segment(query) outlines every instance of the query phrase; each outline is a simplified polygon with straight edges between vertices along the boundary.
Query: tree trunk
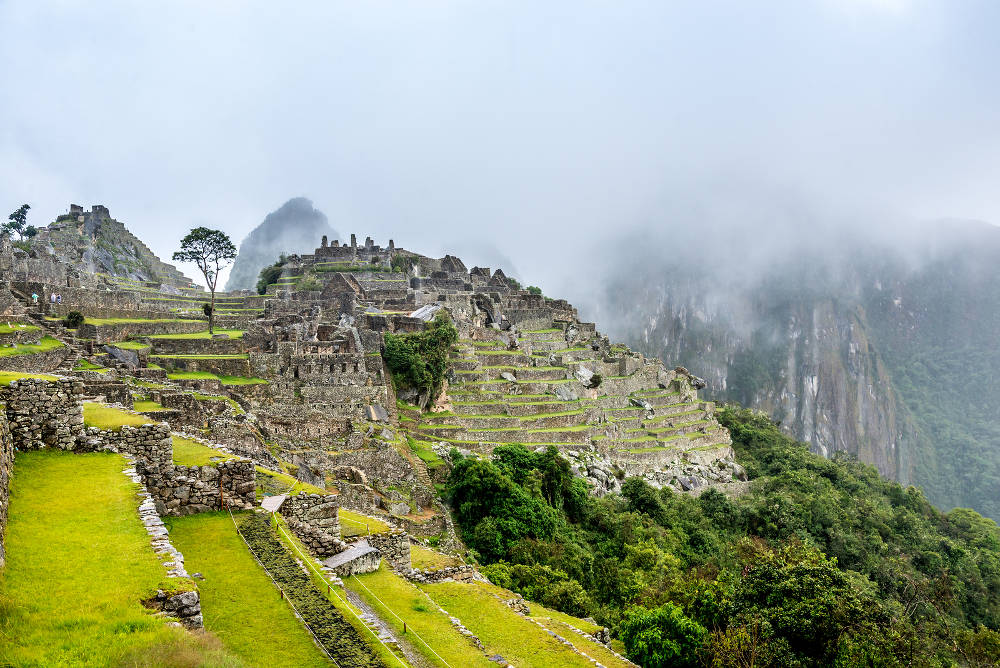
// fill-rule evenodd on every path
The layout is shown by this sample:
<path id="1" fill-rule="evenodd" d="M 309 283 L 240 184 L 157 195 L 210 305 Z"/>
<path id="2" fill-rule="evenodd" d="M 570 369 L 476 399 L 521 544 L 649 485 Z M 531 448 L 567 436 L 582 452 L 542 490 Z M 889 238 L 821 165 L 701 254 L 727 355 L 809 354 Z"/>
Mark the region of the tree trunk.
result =
<path id="1" fill-rule="evenodd" d="M 214 321 L 214 313 L 215 293 L 214 288 L 211 292 L 211 302 L 209 314 L 209 328 L 210 338 L 214 333 L 213 325 Z"/>

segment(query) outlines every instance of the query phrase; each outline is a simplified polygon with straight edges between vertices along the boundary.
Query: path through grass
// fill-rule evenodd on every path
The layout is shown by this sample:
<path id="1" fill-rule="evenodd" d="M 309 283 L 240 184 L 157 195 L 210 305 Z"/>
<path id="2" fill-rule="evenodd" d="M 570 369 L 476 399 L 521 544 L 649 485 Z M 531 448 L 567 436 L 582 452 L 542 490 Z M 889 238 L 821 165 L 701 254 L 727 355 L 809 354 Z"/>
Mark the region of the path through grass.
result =
<path id="1" fill-rule="evenodd" d="M 121 472 L 127 465 L 121 456 L 108 453 L 73 454 L 60 451 L 18 452 L 15 464 L 6 542 L 7 566 L 0 573 L 0 666 L 131 665 L 241 665 L 221 649 L 211 649 L 211 641 L 169 626 L 140 604 L 166 582 L 164 569 L 153 552 L 137 513 L 136 486 Z"/>

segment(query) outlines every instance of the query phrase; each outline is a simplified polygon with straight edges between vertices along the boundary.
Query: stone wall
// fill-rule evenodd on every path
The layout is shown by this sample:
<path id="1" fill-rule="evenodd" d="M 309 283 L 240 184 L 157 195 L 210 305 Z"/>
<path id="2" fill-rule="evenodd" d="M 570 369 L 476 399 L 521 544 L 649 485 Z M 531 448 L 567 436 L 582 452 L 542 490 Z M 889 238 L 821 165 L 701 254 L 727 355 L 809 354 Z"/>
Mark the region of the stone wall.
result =
<path id="1" fill-rule="evenodd" d="M 5 563 L 4 538 L 8 515 L 9 501 L 9 488 L 13 470 L 14 459 L 13 440 L 6 417 L 0 414 L 0 569 L 2 569 Z"/>
<path id="2" fill-rule="evenodd" d="M 148 318 L 172 318 L 165 321 L 131 322 L 97 325 L 85 323 L 79 328 L 77 337 L 94 339 L 96 343 L 104 343 L 124 340 L 131 337 L 146 336 L 156 334 L 170 334 L 195 333 L 207 330 L 207 320 L 176 320 L 176 314 L 152 313 L 139 313 L 133 312 L 129 317 L 136 319 Z M 100 317 L 88 311 L 87 315 L 91 317 Z"/>
<path id="3" fill-rule="evenodd" d="M 306 493 L 300 493 L 286 499 L 279 510 L 280 514 L 289 520 L 290 527 L 293 521 L 307 525 L 333 538 L 341 538 L 338 513 L 340 505 L 338 495 L 325 495 Z"/>
<path id="4" fill-rule="evenodd" d="M 212 465 L 193 467 L 178 466 L 171 464 L 157 467 L 137 458 L 136 468 L 152 496 L 160 514 L 181 516 L 225 508 L 250 509 L 255 507 L 255 489 L 256 473 L 252 461 L 231 460 Z"/>
<path id="5" fill-rule="evenodd" d="M 387 533 L 369 535 L 365 538 L 370 545 L 378 549 L 383 557 L 393 569 L 406 573 L 410 572 L 412 568 L 410 546 L 410 539 L 406 532 L 399 530 L 393 530 Z"/>
<path id="6" fill-rule="evenodd" d="M 76 448 L 78 439 L 83 431 L 83 418 L 80 397 L 84 390 L 84 381 L 72 379 L 49 381 L 37 379 L 24 379 L 11 382 L 6 388 L 0 388 L 0 400 L 6 403 L 6 415 L 14 441 L 20 450 L 31 450 L 49 447 L 71 450 Z"/>

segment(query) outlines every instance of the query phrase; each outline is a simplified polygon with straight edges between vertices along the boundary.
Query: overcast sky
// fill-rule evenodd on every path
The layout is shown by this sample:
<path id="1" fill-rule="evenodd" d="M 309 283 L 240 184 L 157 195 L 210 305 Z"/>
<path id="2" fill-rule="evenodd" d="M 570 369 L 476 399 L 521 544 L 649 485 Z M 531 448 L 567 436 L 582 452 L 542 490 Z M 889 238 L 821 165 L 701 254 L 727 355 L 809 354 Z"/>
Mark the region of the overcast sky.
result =
<path id="1" fill-rule="evenodd" d="M 30 223 L 45 224 L 74 204 L 103 203 L 165 259 L 188 228 L 201 224 L 224 229 L 238 242 L 268 213 L 295 195 L 309 196 L 337 230 L 429 253 L 490 245 L 513 260 L 528 281 L 544 282 L 575 268 L 590 245 L 640 222 L 669 225 L 671 199 L 687 191 L 722 197 L 732 188 L 757 193 L 789 192 L 822 207 L 869 207 L 907 218 L 963 217 L 1000 222 L 1000 6 L 996 0 L 831 0 L 652 2 L 329 1 L 293 3 L 0 0 L 0 211 L 31 203 Z"/>

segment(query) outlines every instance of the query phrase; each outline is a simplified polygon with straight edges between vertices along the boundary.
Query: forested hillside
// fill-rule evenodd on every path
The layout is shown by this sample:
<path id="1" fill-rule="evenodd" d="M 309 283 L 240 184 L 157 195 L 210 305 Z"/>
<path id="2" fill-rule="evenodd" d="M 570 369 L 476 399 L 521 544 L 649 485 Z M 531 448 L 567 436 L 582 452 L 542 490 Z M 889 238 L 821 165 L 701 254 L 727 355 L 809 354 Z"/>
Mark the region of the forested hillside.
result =
<path id="1" fill-rule="evenodd" d="M 696 498 L 653 488 L 637 477 L 624 480 L 622 494 L 593 498 L 553 450 L 533 452 L 517 445 L 497 448 L 491 461 L 464 459 L 455 466 L 448 481 L 448 493 L 465 540 L 488 566 L 485 570 L 493 581 L 542 603 L 581 616 L 590 615 L 612 628 L 633 660 L 645 666 L 712 665 L 716 666 L 941 665 L 996 665 L 1000 653 L 1000 530 L 994 522 L 966 509 L 938 512 L 918 489 L 881 478 L 874 468 L 841 454 L 827 460 L 782 433 L 767 417 L 746 409 L 728 406 L 718 417 L 732 432 L 736 453 L 753 480 L 749 493 L 733 500 L 711 489 Z"/>

